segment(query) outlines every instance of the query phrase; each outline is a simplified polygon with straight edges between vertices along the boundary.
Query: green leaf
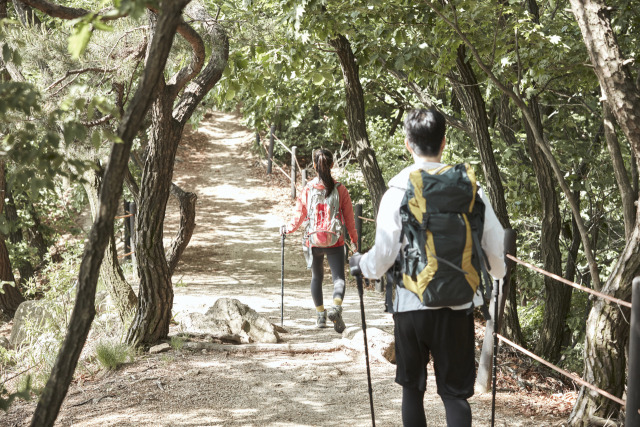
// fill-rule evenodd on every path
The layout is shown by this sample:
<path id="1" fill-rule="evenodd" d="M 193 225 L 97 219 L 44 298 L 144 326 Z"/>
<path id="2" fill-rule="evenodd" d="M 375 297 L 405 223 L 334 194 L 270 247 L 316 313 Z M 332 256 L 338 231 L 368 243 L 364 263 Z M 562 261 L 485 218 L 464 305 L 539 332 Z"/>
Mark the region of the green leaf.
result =
<path id="1" fill-rule="evenodd" d="M 233 99 L 236 93 L 235 89 L 233 87 L 229 87 L 227 91 L 226 90 L 225 99 L 227 101 L 229 101 Z"/>
<path id="2" fill-rule="evenodd" d="M 88 23 L 80 23 L 75 29 L 74 34 L 69 37 L 68 48 L 69 53 L 73 56 L 74 59 L 78 59 L 85 51 L 91 36 L 92 32 L 92 25 Z"/>
<path id="3" fill-rule="evenodd" d="M 2 50 L 2 55 L 4 62 L 9 62 L 12 56 L 12 51 L 10 47 L 6 44 L 4 44 Z"/>
<path id="4" fill-rule="evenodd" d="M 317 85 L 322 85 L 320 84 L 324 83 L 325 77 L 320 73 L 314 73 L 312 76 L 312 82 Z"/>
<path id="5" fill-rule="evenodd" d="M 253 91 L 257 96 L 261 97 L 266 95 L 267 93 L 266 89 L 264 87 L 261 83 L 255 82 L 254 81 L 253 87 Z"/>

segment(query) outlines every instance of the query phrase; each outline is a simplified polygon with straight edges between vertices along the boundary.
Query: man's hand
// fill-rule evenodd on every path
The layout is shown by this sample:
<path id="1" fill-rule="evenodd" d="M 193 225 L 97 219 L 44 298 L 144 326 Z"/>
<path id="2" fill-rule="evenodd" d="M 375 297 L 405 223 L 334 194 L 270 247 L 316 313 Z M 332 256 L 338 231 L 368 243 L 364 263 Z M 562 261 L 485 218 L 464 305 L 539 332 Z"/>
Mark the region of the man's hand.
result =
<path id="1" fill-rule="evenodd" d="M 286 225 L 282 225 L 280 228 L 279 232 L 281 236 L 282 235 L 287 234 L 287 227 Z"/>
<path id="2" fill-rule="evenodd" d="M 362 254 L 361 254 L 357 252 L 352 255 L 350 259 L 349 258 L 350 274 L 353 276 L 362 275 L 362 272 L 359 265 L 361 260 Z"/>

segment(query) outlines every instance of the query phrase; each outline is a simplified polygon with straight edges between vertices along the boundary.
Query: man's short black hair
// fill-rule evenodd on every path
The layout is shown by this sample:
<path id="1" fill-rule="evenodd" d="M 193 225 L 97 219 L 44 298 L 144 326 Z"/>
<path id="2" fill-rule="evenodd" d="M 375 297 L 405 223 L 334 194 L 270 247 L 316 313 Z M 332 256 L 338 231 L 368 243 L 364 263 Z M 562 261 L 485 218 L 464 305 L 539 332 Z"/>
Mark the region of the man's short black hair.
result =
<path id="1" fill-rule="evenodd" d="M 408 112 L 404 122 L 404 130 L 410 146 L 417 155 L 424 156 L 434 156 L 439 153 L 440 147 L 445 135 L 446 122 L 444 117 L 441 113 L 434 109 L 415 109 Z"/>

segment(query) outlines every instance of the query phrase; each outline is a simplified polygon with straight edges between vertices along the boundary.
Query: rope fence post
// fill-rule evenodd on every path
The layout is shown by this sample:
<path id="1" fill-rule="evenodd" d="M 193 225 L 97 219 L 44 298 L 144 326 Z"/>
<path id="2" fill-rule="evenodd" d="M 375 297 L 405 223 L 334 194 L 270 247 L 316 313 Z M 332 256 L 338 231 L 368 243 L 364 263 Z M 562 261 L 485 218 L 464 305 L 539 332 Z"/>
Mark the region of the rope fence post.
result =
<path id="1" fill-rule="evenodd" d="M 301 169 L 301 185 L 303 189 L 307 182 L 307 169 L 305 168 L 306 169 Z"/>
<path id="2" fill-rule="evenodd" d="M 291 150 L 292 150 L 291 155 L 291 195 L 292 199 L 296 200 L 296 177 L 297 173 L 296 162 L 296 157 L 297 147 L 292 145 Z"/>
<path id="3" fill-rule="evenodd" d="M 274 145 L 275 140 L 274 142 L 275 125 L 272 124 L 270 128 L 270 137 L 268 153 L 268 157 L 267 162 L 268 160 L 267 169 L 267 174 L 271 175 L 272 171 L 272 164 Z"/>
<path id="4" fill-rule="evenodd" d="M 626 403 L 625 426 L 632 427 L 640 425 L 640 277 L 635 277 L 632 283 L 632 302 L 630 328 L 629 353 L 628 370 L 627 398 Z"/>
<path id="5" fill-rule="evenodd" d="M 494 349 L 494 334 L 499 332 L 504 311 L 504 307 L 507 300 L 510 280 L 510 274 L 515 262 L 505 256 L 506 268 L 506 274 L 503 281 L 502 290 L 499 294 L 499 298 L 497 308 L 495 298 L 497 287 L 495 285 L 493 290 L 489 310 L 493 317 L 492 319 L 486 321 L 485 333 L 478 369 L 476 380 L 476 386 L 481 393 L 487 392 L 491 388 L 492 372 L 492 364 Z M 505 229 L 504 241 L 505 254 L 515 255 L 516 250 L 516 240 L 517 234 L 515 230 L 509 229 Z M 498 315 L 495 317 L 496 307 Z"/>

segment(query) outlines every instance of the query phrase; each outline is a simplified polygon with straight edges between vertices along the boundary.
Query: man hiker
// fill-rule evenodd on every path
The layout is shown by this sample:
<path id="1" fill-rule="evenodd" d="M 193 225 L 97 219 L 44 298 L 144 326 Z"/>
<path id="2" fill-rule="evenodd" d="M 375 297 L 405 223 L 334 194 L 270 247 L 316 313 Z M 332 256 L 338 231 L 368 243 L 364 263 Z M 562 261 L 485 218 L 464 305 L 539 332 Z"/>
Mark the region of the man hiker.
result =
<path id="1" fill-rule="evenodd" d="M 403 426 L 427 426 L 423 403 L 427 377 L 427 363 L 433 358 L 437 390 L 444 404 L 448 426 L 462 427 L 471 426 L 471 409 L 467 399 L 474 394 L 475 371 L 473 307 L 484 305 L 481 282 L 484 270 L 499 280 L 505 275 L 503 244 L 504 231 L 483 191 L 476 185 L 474 172 L 466 165 L 447 166 L 440 162 L 445 145 L 445 118 L 437 110 L 411 110 L 405 118 L 406 148 L 412 155 L 415 163 L 403 170 L 389 181 L 389 187 L 381 201 L 376 222 L 375 244 L 365 255 L 355 253 L 349 262 L 352 274 L 374 279 L 380 278 L 393 265 L 401 250 L 402 277 L 395 288 L 395 299 L 392 304 L 397 366 L 395 381 L 403 387 L 402 404 Z"/>

